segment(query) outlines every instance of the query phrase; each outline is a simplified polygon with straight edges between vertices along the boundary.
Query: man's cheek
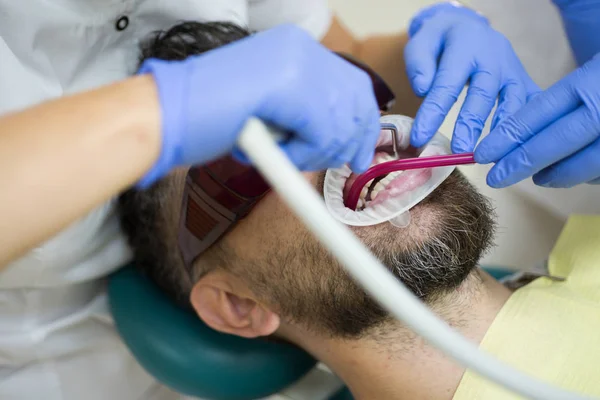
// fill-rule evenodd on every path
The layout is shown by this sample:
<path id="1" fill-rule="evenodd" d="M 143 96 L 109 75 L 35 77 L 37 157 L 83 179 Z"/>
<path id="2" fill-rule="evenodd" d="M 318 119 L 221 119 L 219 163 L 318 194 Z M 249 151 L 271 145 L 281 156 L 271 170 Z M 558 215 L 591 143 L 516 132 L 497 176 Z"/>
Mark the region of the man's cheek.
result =
<path id="1" fill-rule="evenodd" d="M 306 173 L 304 175 L 315 188 L 320 195 L 323 196 L 323 190 L 325 178 L 326 170 L 322 171 Z"/>
<path id="2" fill-rule="evenodd" d="M 293 211 L 289 208 L 282 197 L 272 189 L 255 207 L 247 219 L 251 219 L 252 225 L 261 227 L 261 230 L 266 229 L 272 229 L 285 223 L 290 221 L 290 217 L 293 215 Z M 304 172 L 302 174 L 317 191 L 322 194 L 322 187 L 325 171 L 321 172 Z"/>
<path id="3" fill-rule="evenodd" d="M 291 212 L 284 200 L 279 194 L 272 190 L 260 201 L 252 211 L 247 219 L 251 219 L 253 226 L 261 231 L 278 229 L 281 224 L 285 224 L 285 220 L 288 219 Z"/>
<path id="4" fill-rule="evenodd" d="M 320 175 L 322 175 L 326 172 L 322 171 L 324 172 L 318 171 L 320 172 L 304 172 L 302 173 L 305 178 L 312 184 L 314 185 L 318 184 Z"/>

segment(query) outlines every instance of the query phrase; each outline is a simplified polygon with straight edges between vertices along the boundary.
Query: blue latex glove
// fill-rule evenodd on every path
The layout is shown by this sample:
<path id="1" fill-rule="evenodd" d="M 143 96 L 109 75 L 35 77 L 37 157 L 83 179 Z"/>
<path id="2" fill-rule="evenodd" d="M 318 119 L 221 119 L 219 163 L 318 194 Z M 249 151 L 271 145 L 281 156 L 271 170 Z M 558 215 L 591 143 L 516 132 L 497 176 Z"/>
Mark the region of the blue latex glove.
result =
<path id="1" fill-rule="evenodd" d="M 492 125 L 519 109 L 527 101 L 528 97 L 539 90 L 528 75 L 507 39 L 489 26 L 488 21 L 473 10 L 448 3 L 442 3 L 424 9 L 412 20 L 409 30 L 410 40 L 405 49 L 405 59 L 408 78 L 415 93 L 419 96 L 426 96 L 417 114 L 411 133 L 411 143 L 418 148 L 430 140 L 439 128 L 466 84 L 470 81 L 470 87 L 456 123 L 452 140 L 452 150 L 456 153 L 473 151 L 486 121 L 499 97 L 498 106 Z"/>
<path id="2" fill-rule="evenodd" d="M 558 8 L 562 18 L 564 26 L 576 59 L 579 65 L 582 65 L 593 57 L 596 53 L 600 52 L 600 0 L 552 0 Z"/>
<path id="3" fill-rule="evenodd" d="M 487 181 L 490 186 L 498 188 L 508 186 L 532 175 L 536 184 L 548 187 L 570 187 L 583 182 L 600 183 L 600 98 L 600 54 L 544 92 L 537 95 L 519 111 L 504 121 L 483 140 L 475 151 L 475 160 L 479 163 L 497 162 L 488 174 Z"/>
<path id="4" fill-rule="evenodd" d="M 283 25 L 184 61 L 173 62 L 157 60 L 147 60 L 138 73 L 152 73 L 157 84 L 162 115 L 163 142 L 161 155 L 155 166 L 141 182 L 142 187 L 149 184 L 176 166 L 202 164 L 234 150 L 239 132 L 248 118 L 254 116 L 289 131 L 293 136 L 281 146 L 294 164 L 302 170 L 319 170 L 349 163 L 354 172 L 362 172 L 368 168 L 373 158 L 375 145 L 380 131 L 379 112 L 372 85 L 367 74 L 328 50 L 299 28 L 289 25 Z"/>

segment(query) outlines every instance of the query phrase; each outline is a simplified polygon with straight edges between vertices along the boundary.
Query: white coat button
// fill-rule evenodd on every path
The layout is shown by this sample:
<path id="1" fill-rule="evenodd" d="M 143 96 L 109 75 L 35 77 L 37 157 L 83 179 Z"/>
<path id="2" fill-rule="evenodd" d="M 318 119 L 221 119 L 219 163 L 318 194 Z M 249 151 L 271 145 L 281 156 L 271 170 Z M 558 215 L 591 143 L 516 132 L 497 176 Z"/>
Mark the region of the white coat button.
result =
<path id="1" fill-rule="evenodd" d="M 115 26 L 118 31 L 122 31 L 126 29 L 128 27 L 129 23 L 129 18 L 126 16 L 122 16 L 116 21 L 116 25 Z"/>

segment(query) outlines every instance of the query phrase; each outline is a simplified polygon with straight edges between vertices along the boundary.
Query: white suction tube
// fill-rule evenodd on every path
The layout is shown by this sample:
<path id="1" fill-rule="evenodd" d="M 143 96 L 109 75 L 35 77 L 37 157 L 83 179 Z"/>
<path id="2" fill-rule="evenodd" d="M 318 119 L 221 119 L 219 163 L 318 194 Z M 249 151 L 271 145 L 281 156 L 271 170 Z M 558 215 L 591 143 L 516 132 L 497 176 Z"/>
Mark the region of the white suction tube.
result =
<path id="1" fill-rule="evenodd" d="M 288 159 L 274 140 L 274 133 L 259 119 L 250 119 L 245 126 L 238 140 L 238 145 L 270 184 L 312 231 L 373 298 L 377 299 L 385 309 L 433 345 L 466 367 L 495 382 L 519 394 L 533 399 L 546 400 L 576 400 L 589 398 L 559 389 L 517 371 L 478 349 L 476 345 L 466 339 L 436 316 L 379 262 L 348 228 L 337 221 L 329 214 L 322 199 L 316 191 Z"/>

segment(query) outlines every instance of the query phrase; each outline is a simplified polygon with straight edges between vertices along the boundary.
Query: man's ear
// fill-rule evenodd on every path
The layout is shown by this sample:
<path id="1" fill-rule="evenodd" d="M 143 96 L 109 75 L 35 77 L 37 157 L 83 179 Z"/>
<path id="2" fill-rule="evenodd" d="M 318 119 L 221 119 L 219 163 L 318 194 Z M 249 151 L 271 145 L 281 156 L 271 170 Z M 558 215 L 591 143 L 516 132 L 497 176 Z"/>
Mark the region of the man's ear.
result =
<path id="1" fill-rule="evenodd" d="M 196 283 L 192 289 L 190 296 L 191 303 L 199 317 L 209 326 L 218 331 L 247 338 L 254 338 L 273 334 L 278 328 L 280 324 L 280 316 L 256 301 L 254 295 L 244 283 L 236 277 L 222 270 L 217 270 L 207 274 Z"/>

